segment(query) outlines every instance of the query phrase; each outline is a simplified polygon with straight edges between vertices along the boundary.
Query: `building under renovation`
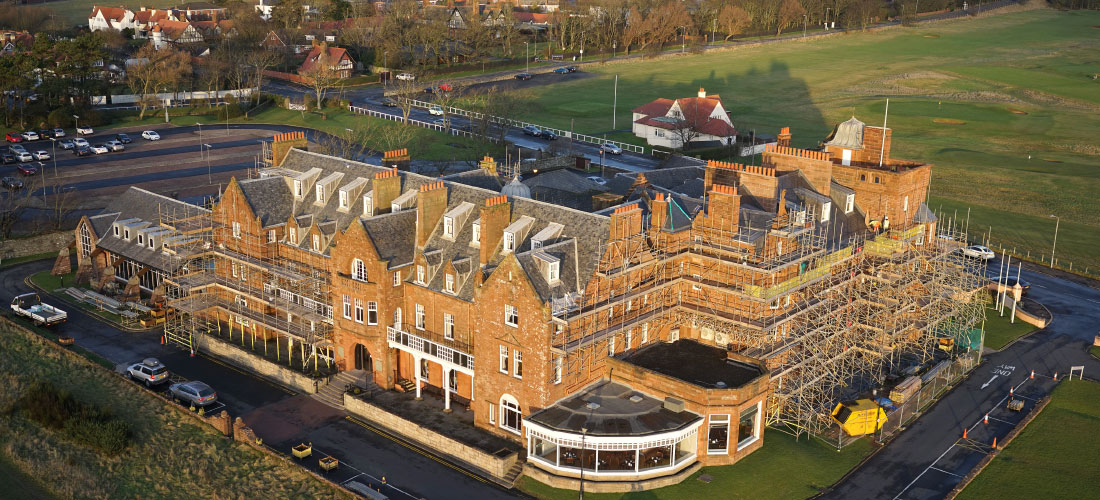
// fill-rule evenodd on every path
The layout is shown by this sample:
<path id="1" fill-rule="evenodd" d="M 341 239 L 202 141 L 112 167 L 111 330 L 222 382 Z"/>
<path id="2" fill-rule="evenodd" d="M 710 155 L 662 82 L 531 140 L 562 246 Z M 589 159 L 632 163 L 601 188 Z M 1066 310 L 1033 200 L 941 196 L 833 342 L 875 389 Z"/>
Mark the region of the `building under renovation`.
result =
<path id="1" fill-rule="evenodd" d="M 650 479 L 685 476 L 699 466 L 731 464 L 762 446 L 765 424 L 798 434 L 821 435 L 837 427 L 829 416 L 836 403 L 882 387 L 893 377 L 981 348 L 980 265 L 956 251 L 966 236 L 950 221 L 938 221 L 925 204 L 931 165 L 890 158 L 891 129 L 867 126 L 854 118 L 839 125 L 817 150 L 793 148 L 786 132 L 764 152 L 759 166 L 717 162 L 643 174 L 618 174 L 586 204 L 598 212 L 533 199 L 518 178 L 505 185 L 491 160 L 476 171 L 436 178 L 314 153 L 300 134 L 281 134 L 265 147 L 268 164 L 256 178 L 233 180 L 210 208 L 165 200 L 137 217 L 118 209 L 82 221 L 77 230 L 83 273 L 102 282 L 157 271 L 162 277 L 147 291 L 164 299 L 172 310 L 165 331 L 167 340 L 192 349 L 199 337 L 219 333 L 306 370 L 363 370 L 380 388 L 441 395 L 445 408 L 469 407 L 476 427 L 526 446 L 527 473 L 547 482 L 575 477 L 645 488 Z M 120 233 L 135 217 L 159 237 L 151 252 L 128 252 L 137 233 Z M 134 262 L 129 274 L 118 274 L 118 262 Z"/>

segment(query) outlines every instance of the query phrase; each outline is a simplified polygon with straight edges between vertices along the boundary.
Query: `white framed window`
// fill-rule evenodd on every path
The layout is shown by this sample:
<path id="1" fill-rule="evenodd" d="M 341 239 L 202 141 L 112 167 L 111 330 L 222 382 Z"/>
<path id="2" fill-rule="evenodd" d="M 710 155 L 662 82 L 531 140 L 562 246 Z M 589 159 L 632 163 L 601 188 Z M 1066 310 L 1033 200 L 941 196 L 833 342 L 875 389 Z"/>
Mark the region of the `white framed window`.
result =
<path id="1" fill-rule="evenodd" d="M 847 194 L 845 198 L 845 207 L 844 211 L 846 214 L 851 213 L 854 209 L 854 200 L 855 196 L 853 192 L 853 194 Z"/>
<path id="2" fill-rule="evenodd" d="M 830 220 L 831 214 L 831 202 L 824 202 L 822 205 L 821 222 L 826 222 Z"/>
<path id="3" fill-rule="evenodd" d="M 453 340 L 454 336 L 454 316 L 448 313 L 444 313 L 443 317 L 444 323 L 444 337 L 449 340 Z"/>
<path id="4" fill-rule="evenodd" d="M 509 351 L 508 347 L 501 345 L 499 348 L 499 370 L 501 373 L 508 374 L 509 372 Z"/>
<path id="5" fill-rule="evenodd" d="M 457 374 L 456 370 L 448 370 L 448 388 L 451 393 L 457 392 Z"/>
<path id="6" fill-rule="evenodd" d="M 515 398 L 507 394 L 503 394 L 500 400 L 500 427 L 511 432 L 518 434 L 520 431 L 521 420 L 522 416 L 518 402 Z"/>
<path id="7" fill-rule="evenodd" d="M 552 262 L 548 264 L 548 271 L 547 271 L 549 283 L 555 283 L 559 281 L 559 262 Z"/>
<path id="8" fill-rule="evenodd" d="M 124 231 L 124 237 L 128 242 L 130 239 L 130 230 L 127 228 L 125 228 Z M 235 221 L 234 224 L 236 224 Z"/>
<path id="9" fill-rule="evenodd" d="M 615 352 L 615 338 L 616 337 L 612 336 L 608 338 L 608 355 L 610 356 L 614 356 Z"/>
<path id="10" fill-rule="evenodd" d="M 274 243 L 276 240 L 276 231 L 274 230 L 269 230 L 268 233 L 268 243 Z"/>
<path id="11" fill-rule="evenodd" d="M 632 336 L 633 330 L 631 329 L 627 329 L 624 340 L 624 350 L 629 350 L 632 346 L 633 334 Z"/>
<path id="12" fill-rule="evenodd" d="M 315 198 L 316 202 L 321 204 L 325 203 L 325 198 L 324 185 L 318 184 L 315 188 Z"/>
<path id="13" fill-rule="evenodd" d="M 445 291 L 453 294 L 455 291 L 455 280 L 453 274 L 448 273 L 445 277 Z"/>
<path id="14" fill-rule="evenodd" d="M 513 350 L 513 377 L 522 379 L 523 369 L 523 360 L 522 353 L 517 350 Z"/>
<path id="15" fill-rule="evenodd" d="M 376 325 L 378 322 L 378 305 L 376 301 L 367 301 L 367 324 L 372 325 Z"/>
<path id="16" fill-rule="evenodd" d="M 495 425 L 496 421 L 496 405 L 492 402 L 488 403 L 489 409 L 488 413 L 489 423 Z"/>
<path id="17" fill-rule="evenodd" d="M 471 243 L 474 245 L 478 245 L 480 242 L 481 231 L 481 227 L 480 223 L 475 222 L 472 227 L 472 238 Z"/>
<path id="18" fill-rule="evenodd" d="M 321 240 L 319 234 L 314 233 L 312 236 L 312 245 L 313 251 L 317 252 L 321 252 Z"/>
<path id="19" fill-rule="evenodd" d="M 679 340 L 679 333 L 680 333 L 678 328 L 674 329 L 669 330 L 669 342 L 675 342 Z"/>
<path id="20" fill-rule="evenodd" d="M 294 245 L 298 244 L 297 232 L 297 228 L 293 227 L 290 227 L 288 231 L 289 235 L 289 242 Z"/>
<path id="21" fill-rule="evenodd" d="M 235 262 L 231 262 L 231 276 L 238 279 L 239 275 L 238 264 Z"/>
<path id="22" fill-rule="evenodd" d="M 395 309 L 394 316 L 394 328 L 398 330 L 402 330 L 403 323 L 402 319 L 402 309 L 399 307 Z"/>
<path id="23" fill-rule="evenodd" d="M 297 198 L 301 198 L 304 196 L 303 189 L 303 185 L 301 180 L 295 179 L 294 182 L 294 193 Z"/>
<path id="24" fill-rule="evenodd" d="M 240 239 L 241 237 L 241 227 L 239 222 L 235 221 L 232 224 L 232 233 L 234 238 L 236 239 Z"/>
<path id="25" fill-rule="evenodd" d="M 351 319 L 351 298 L 347 295 L 342 295 L 343 313 L 343 317 L 346 319 Z"/>
<path id="26" fill-rule="evenodd" d="M 420 304 L 415 304 L 415 327 L 420 330 L 424 330 L 425 328 L 426 316 L 424 307 Z"/>
<path id="27" fill-rule="evenodd" d="M 368 217 L 373 215 L 374 208 L 373 207 L 373 198 L 370 196 L 364 196 L 363 199 L 364 203 L 363 207 L 363 215 Z"/>
<path id="28" fill-rule="evenodd" d="M 115 225 L 113 228 L 114 235 L 115 237 L 119 237 L 120 235 L 120 229 L 118 225 Z"/>
<path id="29" fill-rule="evenodd" d="M 507 303 L 504 307 L 504 320 L 506 325 L 514 327 L 518 327 L 518 323 L 519 317 L 517 308 Z"/>
<path id="30" fill-rule="evenodd" d="M 363 260 L 355 258 L 352 263 L 351 276 L 353 280 L 364 282 L 368 281 L 367 269 Z"/>
<path id="31" fill-rule="evenodd" d="M 561 383 L 562 379 L 563 369 L 563 358 L 559 356 L 554 358 L 553 362 L 552 383 L 556 385 Z"/>
<path id="32" fill-rule="evenodd" d="M 443 233 L 444 237 L 445 237 L 453 240 L 455 231 L 454 225 L 454 221 L 453 217 L 448 216 L 444 216 Z"/>
<path id="33" fill-rule="evenodd" d="M 339 206 L 341 209 L 345 209 L 349 208 L 348 197 L 348 193 L 343 190 L 339 190 Z"/>
<path id="34" fill-rule="evenodd" d="M 354 315 L 356 323 L 363 323 L 364 316 L 363 311 L 364 313 L 363 303 L 361 299 L 356 298 L 354 301 Z"/>
<path id="35" fill-rule="evenodd" d="M 504 239 L 503 248 L 505 252 L 510 252 L 514 251 L 515 247 L 515 233 L 506 231 L 504 234 Z"/>
<path id="36" fill-rule="evenodd" d="M 782 255 L 783 251 L 783 241 L 781 240 L 777 240 L 777 254 Z"/>
<path id="37" fill-rule="evenodd" d="M 903 211 L 906 212 L 909 210 L 909 197 L 907 194 L 903 199 Z"/>
<path id="38" fill-rule="evenodd" d="M 739 450 L 753 443 L 758 439 L 760 430 L 759 419 L 761 402 L 741 412 L 738 424 L 738 441 L 737 448 Z"/>
<path id="39" fill-rule="evenodd" d="M 728 454 L 728 449 L 729 435 L 730 417 L 727 413 L 720 415 L 709 415 L 709 419 L 707 443 L 707 454 Z"/>
<path id="40" fill-rule="evenodd" d="M 420 379 L 426 382 L 430 379 L 430 364 L 427 358 L 421 359 L 420 364 Z"/>
<path id="41" fill-rule="evenodd" d="M 425 270 L 423 265 L 417 265 L 416 270 L 416 282 L 419 284 L 425 284 Z"/>
<path id="42" fill-rule="evenodd" d="M 642 326 L 641 340 L 641 344 L 646 344 L 648 341 L 648 323 L 644 323 Z"/>
<path id="43" fill-rule="evenodd" d="M 137 239 L 138 245 L 140 246 L 144 246 L 144 235 L 140 233 L 139 232 Z"/>
<path id="44" fill-rule="evenodd" d="M 397 287 L 401 285 L 401 278 L 400 273 L 399 271 L 395 271 L 392 278 L 393 286 Z"/>

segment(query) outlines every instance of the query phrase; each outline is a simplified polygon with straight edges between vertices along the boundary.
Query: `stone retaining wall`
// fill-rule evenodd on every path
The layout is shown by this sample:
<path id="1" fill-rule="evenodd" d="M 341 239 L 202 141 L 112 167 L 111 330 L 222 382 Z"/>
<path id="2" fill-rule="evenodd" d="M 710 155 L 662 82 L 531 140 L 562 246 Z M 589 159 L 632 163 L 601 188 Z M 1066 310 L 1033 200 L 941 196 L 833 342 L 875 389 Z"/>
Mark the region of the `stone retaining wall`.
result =
<path id="1" fill-rule="evenodd" d="M 291 368 L 277 364 L 261 357 L 240 349 L 219 339 L 204 334 L 196 339 L 196 348 L 221 359 L 233 365 L 251 372 L 274 383 L 291 388 L 303 393 L 312 394 L 317 392 L 318 386 L 315 380 Z"/>
<path id="2" fill-rule="evenodd" d="M 508 471 L 519 459 L 518 454 L 511 452 L 502 457 L 487 453 L 426 428 L 349 394 L 344 394 L 345 409 L 350 413 L 395 433 L 432 451 L 439 453 L 464 465 L 480 471 L 493 478 L 504 479 Z"/>
<path id="3" fill-rule="evenodd" d="M 6 259 L 51 252 L 56 255 L 61 249 L 69 246 L 74 240 L 74 233 L 70 231 L 59 231 L 23 238 L 17 238 L 0 241 L 0 259 Z"/>

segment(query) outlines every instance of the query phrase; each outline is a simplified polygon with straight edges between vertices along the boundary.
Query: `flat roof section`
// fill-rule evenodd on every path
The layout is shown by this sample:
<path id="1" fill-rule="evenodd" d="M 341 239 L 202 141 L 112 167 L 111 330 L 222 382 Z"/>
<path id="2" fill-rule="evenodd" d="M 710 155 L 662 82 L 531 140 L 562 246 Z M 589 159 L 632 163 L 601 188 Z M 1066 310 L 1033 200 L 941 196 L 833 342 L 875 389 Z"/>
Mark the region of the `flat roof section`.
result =
<path id="1" fill-rule="evenodd" d="M 679 340 L 672 343 L 657 343 L 628 355 L 623 360 L 634 365 L 696 385 L 709 388 L 733 388 L 743 386 L 765 373 L 762 368 L 751 364 L 730 359 L 725 349 L 705 345 L 693 340 Z"/>
<path id="2" fill-rule="evenodd" d="M 684 410 L 678 412 L 665 408 L 664 401 L 639 392 L 625 385 L 615 382 L 605 381 L 595 385 L 530 416 L 527 420 L 551 429 L 579 434 L 586 428 L 588 436 L 609 436 L 632 437 L 675 431 L 700 421 L 702 417 L 690 411 Z"/>

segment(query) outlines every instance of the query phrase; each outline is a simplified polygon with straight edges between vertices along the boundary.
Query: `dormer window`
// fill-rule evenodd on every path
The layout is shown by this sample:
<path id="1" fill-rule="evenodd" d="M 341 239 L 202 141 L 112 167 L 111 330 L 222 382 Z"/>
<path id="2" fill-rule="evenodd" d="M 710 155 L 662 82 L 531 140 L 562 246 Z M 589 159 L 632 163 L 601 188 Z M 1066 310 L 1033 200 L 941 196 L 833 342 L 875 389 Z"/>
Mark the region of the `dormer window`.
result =
<path id="1" fill-rule="evenodd" d="M 316 202 L 320 204 L 324 204 L 325 202 L 324 185 L 318 184 L 315 189 L 315 194 Z"/>
<path id="2" fill-rule="evenodd" d="M 148 248 L 152 249 L 156 248 L 155 247 L 154 239 L 151 235 L 148 239 Z"/>
<path id="3" fill-rule="evenodd" d="M 515 249 L 515 234 L 511 232 L 504 232 L 504 244 L 503 242 L 505 252 L 513 252 Z"/>
<path id="4" fill-rule="evenodd" d="M 339 206 L 341 209 L 345 209 L 349 208 L 348 193 L 343 190 L 339 190 Z"/>
<path id="5" fill-rule="evenodd" d="M 847 214 L 852 212 L 854 208 L 854 194 L 847 194 L 845 201 L 845 207 L 844 212 Z"/>
<path id="6" fill-rule="evenodd" d="M 293 181 L 294 185 L 294 189 L 295 197 L 300 198 L 304 197 L 303 189 L 303 185 L 301 180 L 296 179 Z"/>
<path id="7" fill-rule="evenodd" d="M 324 39 L 328 42 L 335 42 L 335 36 L 331 35 L 326 35 Z"/>
<path id="8" fill-rule="evenodd" d="M 276 231 L 274 230 L 269 230 L 268 233 L 268 243 L 274 243 L 276 240 Z"/>
<path id="9" fill-rule="evenodd" d="M 232 224 L 232 230 L 233 238 L 237 239 L 241 239 L 241 227 L 239 222 L 235 221 Z"/>
<path id="10" fill-rule="evenodd" d="M 453 217 L 445 216 L 444 219 L 443 230 L 443 234 L 445 238 L 453 239 L 455 231 L 454 225 L 454 221 Z"/>
<path id="11" fill-rule="evenodd" d="M 290 244 L 297 245 L 298 243 L 297 232 L 297 228 L 291 226 L 288 230 L 288 241 Z"/>
<path id="12" fill-rule="evenodd" d="M 826 202 L 822 204 L 821 222 L 826 222 L 830 220 L 831 213 L 831 202 Z"/>
<path id="13" fill-rule="evenodd" d="M 353 279 L 358 281 L 367 282 L 367 270 L 364 262 L 360 259 L 354 259 L 352 265 L 351 275 Z"/>
<path id="14" fill-rule="evenodd" d="M 425 270 L 423 265 L 417 265 L 416 270 L 416 282 L 419 284 L 425 284 Z"/>
<path id="15" fill-rule="evenodd" d="M 312 245 L 313 251 L 317 252 L 321 252 L 321 244 L 320 235 L 316 233 L 312 235 Z"/>
<path id="16" fill-rule="evenodd" d="M 113 227 L 114 235 L 115 237 L 119 237 L 120 233 L 120 229 L 118 225 L 116 225 Z"/>
<path id="17" fill-rule="evenodd" d="M 374 207 L 373 209 L 373 198 L 370 196 L 363 196 L 363 216 L 373 216 Z"/>
<path id="18" fill-rule="evenodd" d="M 130 231 L 127 227 L 125 230 L 124 228 L 124 237 L 128 242 L 130 239 Z"/>
<path id="19" fill-rule="evenodd" d="M 455 278 L 453 274 L 447 273 L 445 281 L 445 288 L 446 292 L 454 294 L 455 290 Z"/>
<path id="20" fill-rule="evenodd" d="M 138 235 L 137 242 L 139 246 L 143 246 L 144 244 L 144 235 L 139 233 Z"/>
<path id="21" fill-rule="evenodd" d="M 548 264 L 547 273 L 547 279 L 549 283 L 554 283 L 559 281 L 559 262 L 552 262 Z"/>
<path id="22" fill-rule="evenodd" d="M 313 35 L 307 35 L 309 34 L 305 35 L 305 39 L 308 41 L 311 41 L 315 39 L 315 36 Z"/>
<path id="23" fill-rule="evenodd" d="M 480 245 L 481 227 L 480 222 L 475 222 L 472 227 L 472 236 L 471 243 L 474 245 Z"/>

